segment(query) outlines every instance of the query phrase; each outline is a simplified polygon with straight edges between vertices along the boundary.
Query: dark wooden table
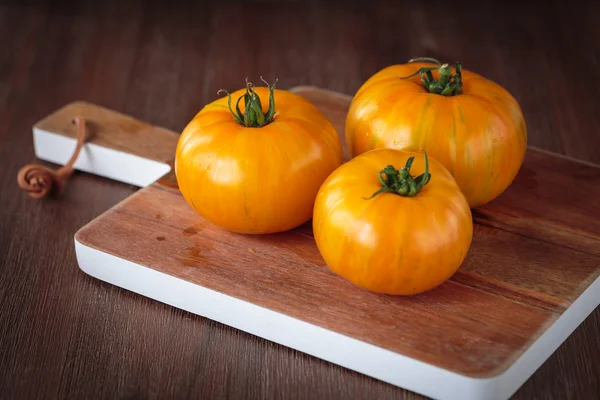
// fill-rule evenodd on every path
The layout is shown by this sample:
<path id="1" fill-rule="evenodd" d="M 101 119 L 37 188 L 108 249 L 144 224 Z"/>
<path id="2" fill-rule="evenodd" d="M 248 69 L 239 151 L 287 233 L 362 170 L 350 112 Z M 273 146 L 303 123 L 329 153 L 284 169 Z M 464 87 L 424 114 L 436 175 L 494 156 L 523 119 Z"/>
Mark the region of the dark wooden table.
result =
<path id="1" fill-rule="evenodd" d="M 280 399 L 413 398 L 417 395 L 92 279 L 77 269 L 72 238 L 77 229 L 134 191 L 134 187 L 77 172 L 60 199 L 35 201 L 19 191 L 14 177 L 23 164 L 35 161 L 30 126 L 57 108 L 76 99 L 84 99 L 178 131 L 221 88 L 240 88 L 245 78 L 279 78 L 279 88 L 310 84 L 352 94 L 377 69 L 416 56 L 428 55 L 462 64 L 505 86 L 521 103 L 528 126 L 530 144 L 600 165 L 600 6 L 593 3 L 566 4 L 447 2 L 369 3 L 284 1 L 269 3 L 222 1 L 217 5 L 153 4 L 124 1 L 46 2 L 3 2 L 0 11 L 0 398 L 257 398 Z M 590 399 L 600 397 L 600 310 L 596 310 L 518 392 L 515 398 Z"/>

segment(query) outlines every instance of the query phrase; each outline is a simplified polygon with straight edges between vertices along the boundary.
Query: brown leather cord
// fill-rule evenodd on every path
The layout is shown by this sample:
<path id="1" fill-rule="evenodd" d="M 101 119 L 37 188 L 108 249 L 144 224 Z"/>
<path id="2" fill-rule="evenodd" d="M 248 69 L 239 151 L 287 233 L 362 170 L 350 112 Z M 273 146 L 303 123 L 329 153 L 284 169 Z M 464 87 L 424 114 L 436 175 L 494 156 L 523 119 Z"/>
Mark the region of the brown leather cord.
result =
<path id="1" fill-rule="evenodd" d="M 76 135 L 77 143 L 75 150 L 70 160 L 62 167 L 55 171 L 41 165 L 31 164 L 24 166 L 19 172 L 17 177 L 18 185 L 29 194 L 32 198 L 41 198 L 46 196 L 50 193 L 59 194 L 63 189 L 66 182 L 73 173 L 73 165 L 76 161 L 86 138 L 86 122 L 84 118 L 77 115 L 74 119 L 77 129 Z"/>

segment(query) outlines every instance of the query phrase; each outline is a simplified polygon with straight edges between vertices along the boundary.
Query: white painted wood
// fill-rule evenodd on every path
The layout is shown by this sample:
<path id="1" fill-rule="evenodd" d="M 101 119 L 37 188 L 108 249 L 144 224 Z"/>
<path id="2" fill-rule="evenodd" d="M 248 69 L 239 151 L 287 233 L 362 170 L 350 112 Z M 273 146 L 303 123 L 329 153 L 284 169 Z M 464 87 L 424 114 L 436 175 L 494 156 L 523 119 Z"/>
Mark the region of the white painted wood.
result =
<path id="1" fill-rule="evenodd" d="M 80 268 L 91 276 L 158 301 L 219 322 L 389 383 L 436 399 L 485 400 L 507 399 L 521 386 L 595 308 L 600 302 L 600 277 L 595 281 L 541 336 L 508 370 L 493 378 L 477 379 L 461 375 L 328 330 L 288 316 L 157 271 L 86 246 L 75 240 L 76 255 Z"/>
<path id="2" fill-rule="evenodd" d="M 83 171 L 140 187 L 144 187 L 152 183 L 169 172 L 171 168 L 168 164 L 155 161 L 90 143 L 85 143 L 80 154 L 74 165 L 74 169 Z M 72 155 L 76 146 L 76 140 L 54 133 L 36 128 L 33 128 L 34 147 L 36 156 L 40 159 L 62 165 L 66 164 Z"/>

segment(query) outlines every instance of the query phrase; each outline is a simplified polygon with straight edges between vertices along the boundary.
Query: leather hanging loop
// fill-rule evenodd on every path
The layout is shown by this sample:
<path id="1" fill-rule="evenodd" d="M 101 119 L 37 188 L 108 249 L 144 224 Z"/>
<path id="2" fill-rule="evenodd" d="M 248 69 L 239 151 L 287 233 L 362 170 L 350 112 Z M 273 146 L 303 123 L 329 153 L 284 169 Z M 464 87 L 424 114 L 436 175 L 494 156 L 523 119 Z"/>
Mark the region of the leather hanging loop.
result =
<path id="1" fill-rule="evenodd" d="M 58 195 L 64 188 L 66 182 L 73 173 L 73 165 L 76 161 L 83 145 L 86 139 L 86 122 L 84 118 L 80 116 L 76 116 L 73 121 L 76 125 L 77 130 L 76 133 L 77 144 L 74 152 L 67 164 L 55 171 L 45 166 L 34 164 L 30 164 L 23 167 L 19 172 L 17 178 L 18 185 L 33 198 L 42 198 L 51 193 Z"/>

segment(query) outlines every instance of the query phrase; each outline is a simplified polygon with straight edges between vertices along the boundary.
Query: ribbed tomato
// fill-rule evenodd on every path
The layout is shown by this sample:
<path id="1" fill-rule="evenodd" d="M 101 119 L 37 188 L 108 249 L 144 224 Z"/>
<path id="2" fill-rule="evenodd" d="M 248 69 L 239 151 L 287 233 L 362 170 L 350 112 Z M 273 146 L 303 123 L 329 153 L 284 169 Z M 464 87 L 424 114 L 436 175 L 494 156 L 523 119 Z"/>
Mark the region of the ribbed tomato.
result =
<path id="1" fill-rule="evenodd" d="M 313 218 L 314 236 L 320 253 L 331 270 L 359 286 L 375 292 L 398 295 L 409 295 L 432 289 L 450 278 L 460 266 L 471 244 L 473 228 L 470 208 L 467 201 L 449 172 L 439 163 L 420 154 L 391 149 L 377 149 L 365 153 L 351 160 L 334 171 L 322 185 L 316 199 Z"/>
<path id="2" fill-rule="evenodd" d="M 249 83 L 245 88 L 205 106 L 183 130 L 176 149 L 175 170 L 180 190 L 187 201 L 200 215 L 222 228 L 239 233 L 271 233 L 289 230 L 311 219 L 315 196 L 320 186 L 330 173 L 342 163 L 342 150 L 340 141 L 332 124 L 308 101 L 287 91 L 275 90 L 273 86 L 266 88 L 255 88 Z M 231 104 L 231 97 L 237 99 L 235 106 Z"/>
<path id="3" fill-rule="evenodd" d="M 454 74 L 448 64 L 440 66 L 430 62 L 410 62 L 406 64 L 390 66 L 377 73 L 364 83 L 353 99 L 346 122 L 346 142 L 353 156 L 375 148 L 387 147 L 412 151 L 423 149 L 433 158 L 442 163 L 452 174 L 472 207 L 483 205 L 498 196 L 511 184 L 523 161 L 527 142 L 526 125 L 520 108 L 516 100 L 501 86 L 474 73 L 464 70 L 457 63 Z"/>

